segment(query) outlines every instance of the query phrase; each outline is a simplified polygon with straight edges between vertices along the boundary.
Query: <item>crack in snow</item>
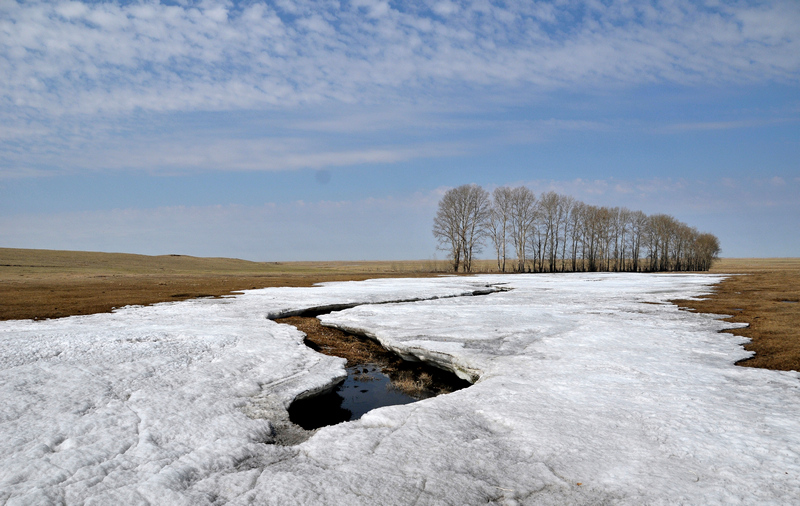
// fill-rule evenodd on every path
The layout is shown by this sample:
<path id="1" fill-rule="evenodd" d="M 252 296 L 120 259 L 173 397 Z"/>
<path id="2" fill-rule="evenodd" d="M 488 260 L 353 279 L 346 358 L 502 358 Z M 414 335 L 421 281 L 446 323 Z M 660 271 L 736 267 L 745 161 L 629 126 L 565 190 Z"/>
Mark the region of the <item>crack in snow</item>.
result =
<path id="1" fill-rule="evenodd" d="M 443 299 L 477 296 L 482 296 L 512 290 L 509 288 L 498 286 L 505 283 L 486 284 L 483 288 L 457 294 L 425 297 L 419 297 L 403 298 L 371 302 L 358 302 L 338 304 L 331 304 L 316 306 L 311 306 L 299 309 L 282 309 L 267 313 L 266 318 L 271 320 L 275 320 L 295 316 L 318 316 L 361 306 L 393 304 L 402 304 Z"/>

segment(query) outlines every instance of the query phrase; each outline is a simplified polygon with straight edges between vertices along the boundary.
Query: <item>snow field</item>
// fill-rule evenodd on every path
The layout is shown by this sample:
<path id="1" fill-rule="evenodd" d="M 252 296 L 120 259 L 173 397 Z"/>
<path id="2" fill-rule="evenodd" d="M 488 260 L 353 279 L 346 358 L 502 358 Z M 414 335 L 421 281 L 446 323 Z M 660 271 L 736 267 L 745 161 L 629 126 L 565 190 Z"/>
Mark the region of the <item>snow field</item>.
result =
<path id="1" fill-rule="evenodd" d="M 235 297 L 126 308 L 114 313 L 39 322 L 0 322 L 0 431 L 0 503 L 309 504 L 557 504 L 581 503 L 650 504 L 792 504 L 800 494 L 800 379 L 797 373 L 738 368 L 732 362 L 748 356 L 740 338 L 717 331 L 733 327 L 714 316 L 684 312 L 665 301 L 703 294 L 721 277 L 708 275 L 568 274 L 500 276 L 331 283 L 308 289 L 260 289 Z M 417 302 L 358 306 L 320 317 L 325 324 L 361 332 L 406 356 L 429 360 L 478 380 L 471 388 L 408 405 L 379 408 L 354 421 L 320 429 L 309 438 L 287 425 L 285 409 L 295 397 L 324 389 L 343 376 L 343 360 L 319 355 L 302 345 L 302 333 L 265 318 L 316 307 L 427 298 Z M 514 290 L 478 297 L 458 297 L 498 282 Z"/>

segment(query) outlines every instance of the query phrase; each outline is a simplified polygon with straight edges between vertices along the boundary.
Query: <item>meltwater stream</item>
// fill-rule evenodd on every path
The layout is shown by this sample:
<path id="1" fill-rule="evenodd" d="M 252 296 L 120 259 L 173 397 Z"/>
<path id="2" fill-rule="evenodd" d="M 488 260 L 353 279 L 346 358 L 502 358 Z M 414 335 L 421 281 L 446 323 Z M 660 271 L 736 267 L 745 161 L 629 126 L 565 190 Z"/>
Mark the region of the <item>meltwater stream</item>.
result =
<path id="1" fill-rule="evenodd" d="M 389 376 L 383 373 L 379 364 L 366 364 L 359 366 L 346 368 L 348 374 L 346 379 L 332 391 L 322 395 L 295 401 L 288 409 L 291 421 L 307 430 L 358 419 L 370 410 L 385 406 L 411 403 L 420 400 L 405 393 L 394 387 Z"/>
<path id="2" fill-rule="evenodd" d="M 347 421 L 357 420 L 367 412 L 380 407 L 410 403 L 461 389 L 472 385 L 453 373 L 425 362 L 404 360 L 367 337 L 353 335 L 334 328 L 322 326 L 317 316 L 361 305 L 349 303 L 315 307 L 299 311 L 287 311 L 269 316 L 277 322 L 294 326 L 306 334 L 304 343 L 314 350 L 324 354 L 345 358 L 347 375 L 345 380 L 327 393 L 296 400 L 288 408 L 290 421 L 306 430 L 310 430 Z M 496 283 L 454 297 L 483 296 L 511 290 Z M 417 298 L 378 304 L 421 301 Z"/>
<path id="3" fill-rule="evenodd" d="M 346 367 L 347 375 L 345 380 L 327 393 L 294 401 L 288 409 L 290 420 L 306 430 L 310 430 L 347 421 L 357 420 L 367 412 L 380 407 L 410 403 L 468 387 L 470 383 L 459 378 L 455 374 L 426 363 L 405 361 L 382 347 L 372 340 L 327 327 L 323 327 L 315 317 L 295 317 L 275 321 L 293 325 L 307 334 L 305 343 L 314 350 L 326 354 L 346 358 L 348 362 Z"/>

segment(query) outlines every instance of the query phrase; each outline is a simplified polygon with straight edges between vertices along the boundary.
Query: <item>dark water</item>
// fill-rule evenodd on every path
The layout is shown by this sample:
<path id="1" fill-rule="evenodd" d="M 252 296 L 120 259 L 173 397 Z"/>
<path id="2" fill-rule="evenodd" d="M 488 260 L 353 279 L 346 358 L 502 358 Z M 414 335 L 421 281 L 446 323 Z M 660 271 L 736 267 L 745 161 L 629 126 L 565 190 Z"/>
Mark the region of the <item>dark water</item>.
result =
<path id="1" fill-rule="evenodd" d="M 348 376 L 335 390 L 326 394 L 296 401 L 289 407 L 290 421 L 308 430 L 358 419 L 370 410 L 386 406 L 412 403 L 419 400 L 392 388 L 390 378 L 374 363 L 347 368 Z M 432 391 L 428 394 L 423 393 L 422 398 L 436 395 Z"/>

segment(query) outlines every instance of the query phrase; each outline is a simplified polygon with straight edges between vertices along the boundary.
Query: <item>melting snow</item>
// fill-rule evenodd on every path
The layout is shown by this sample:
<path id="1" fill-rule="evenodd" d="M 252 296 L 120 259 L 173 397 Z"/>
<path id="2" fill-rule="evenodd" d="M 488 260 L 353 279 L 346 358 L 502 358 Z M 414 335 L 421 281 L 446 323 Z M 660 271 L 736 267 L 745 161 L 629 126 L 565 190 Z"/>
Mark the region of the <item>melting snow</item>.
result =
<path id="1" fill-rule="evenodd" d="M 0 503 L 290 504 L 446 504 L 681 503 L 790 503 L 800 496 L 800 375 L 732 366 L 749 355 L 740 345 L 744 339 L 717 331 L 734 327 L 713 316 L 682 312 L 666 300 L 701 295 L 722 278 L 710 275 L 567 274 L 388 280 L 327 284 L 314 288 L 254 290 L 235 297 L 124 308 L 113 313 L 53 320 L 0 322 Z M 311 308 L 432 298 L 418 302 L 358 306 L 320 317 L 324 323 L 369 335 L 406 357 L 432 361 L 477 382 L 467 389 L 412 404 L 375 409 L 360 420 L 320 429 L 310 437 L 289 423 L 285 410 L 294 398 L 323 390 L 344 376 L 343 360 L 320 355 L 303 346 L 301 332 L 265 318 Z M 462 297 L 496 282 L 514 290 L 481 297 Z"/>

